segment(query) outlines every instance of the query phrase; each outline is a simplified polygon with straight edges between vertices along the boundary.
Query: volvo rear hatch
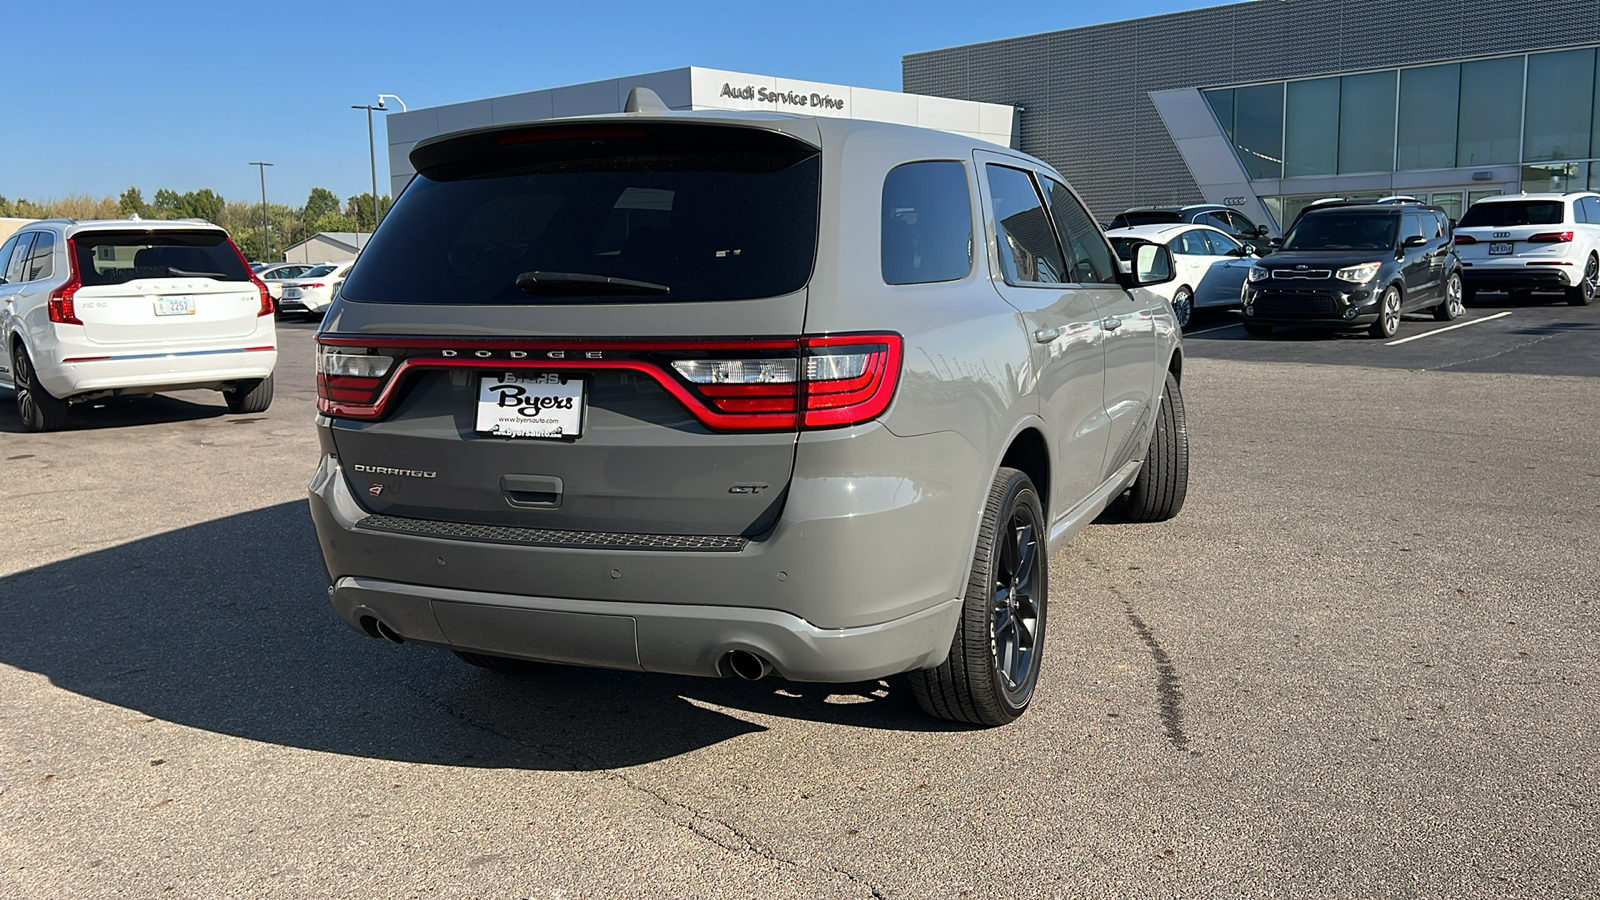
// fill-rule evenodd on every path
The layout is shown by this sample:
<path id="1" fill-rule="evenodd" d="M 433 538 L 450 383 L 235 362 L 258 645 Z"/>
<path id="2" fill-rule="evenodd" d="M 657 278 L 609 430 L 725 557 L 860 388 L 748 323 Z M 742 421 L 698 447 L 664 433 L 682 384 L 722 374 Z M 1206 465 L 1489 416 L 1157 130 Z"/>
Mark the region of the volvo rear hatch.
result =
<path id="1" fill-rule="evenodd" d="M 818 239 L 821 155 L 816 143 L 772 127 L 659 120 L 572 121 L 473 132 L 422 143 L 411 154 L 418 173 L 352 270 L 318 340 L 319 405 L 352 492 L 373 516 L 367 525 L 417 531 L 482 526 L 472 537 L 493 540 L 501 527 L 598 533 L 600 543 L 638 535 L 757 537 L 775 522 L 792 472 L 797 434 L 806 427 L 836 427 L 872 418 L 886 407 L 898 367 L 899 340 L 891 335 L 804 336 L 801 332 Z M 653 546 L 705 548 L 716 542 L 661 540 Z"/>

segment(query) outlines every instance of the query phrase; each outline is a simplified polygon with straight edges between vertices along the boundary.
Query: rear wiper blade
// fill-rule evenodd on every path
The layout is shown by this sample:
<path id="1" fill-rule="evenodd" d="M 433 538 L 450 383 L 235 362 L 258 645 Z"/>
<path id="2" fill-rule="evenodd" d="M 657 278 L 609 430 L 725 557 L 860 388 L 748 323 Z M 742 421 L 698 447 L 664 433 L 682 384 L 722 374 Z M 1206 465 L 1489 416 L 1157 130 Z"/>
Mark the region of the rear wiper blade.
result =
<path id="1" fill-rule="evenodd" d="M 515 283 L 518 288 L 531 295 L 592 294 L 639 294 L 668 295 L 672 292 L 669 286 L 650 282 L 581 273 L 530 271 L 518 275 Z"/>

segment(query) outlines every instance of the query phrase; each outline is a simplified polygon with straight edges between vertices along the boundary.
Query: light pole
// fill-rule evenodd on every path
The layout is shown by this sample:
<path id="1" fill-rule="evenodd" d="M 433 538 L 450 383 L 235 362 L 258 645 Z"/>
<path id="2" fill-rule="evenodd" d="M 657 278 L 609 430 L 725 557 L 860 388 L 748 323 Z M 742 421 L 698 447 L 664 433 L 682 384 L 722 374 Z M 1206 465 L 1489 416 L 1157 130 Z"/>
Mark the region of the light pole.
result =
<path id="1" fill-rule="evenodd" d="M 264 253 L 263 262 L 270 262 L 271 251 L 268 226 L 267 207 L 264 178 L 264 168 L 275 164 L 268 162 L 252 162 L 248 164 L 258 167 L 260 175 L 262 202 L 262 224 Z"/>
<path id="2" fill-rule="evenodd" d="M 351 109 L 364 109 L 367 113 L 369 136 L 369 161 L 371 169 L 373 212 L 372 228 L 374 232 L 380 218 L 379 207 L 380 202 L 376 178 L 375 143 L 372 113 L 376 111 L 389 111 L 383 102 L 385 97 L 391 97 L 401 105 L 403 111 L 408 111 L 405 102 L 395 94 L 380 94 L 376 105 L 365 104 L 351 105 Z M 357 251 L 360 252 L 361 247 L 358 214 L 357 229 Z"/>

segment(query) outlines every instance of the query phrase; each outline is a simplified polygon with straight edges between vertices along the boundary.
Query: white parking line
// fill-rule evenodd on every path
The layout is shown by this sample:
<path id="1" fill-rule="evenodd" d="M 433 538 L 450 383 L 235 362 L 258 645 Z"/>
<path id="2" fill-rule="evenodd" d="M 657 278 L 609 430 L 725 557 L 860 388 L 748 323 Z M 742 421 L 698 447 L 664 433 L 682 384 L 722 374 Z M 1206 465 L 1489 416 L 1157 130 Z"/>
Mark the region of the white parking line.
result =
<path id="1" fill-rule="evenodd" d="M 1209 333 L 1229 328 L 1241 326 L 1243 322 L 1235 322 L 1225 325 L 1217 326 L 1199 331 L 1191 332 L 1185 332 L 1184 337 L 1191 337 Z"/>
<path id="2" fill-rule="evenodd" d="M 1384 346 L 1394 346 L 1460 328 L 1505 317 L 1511 315 L 1513 311 L 1505 311 L 1499 313 L 1439 328 L 1398 340 L 1387 342 Z"/>

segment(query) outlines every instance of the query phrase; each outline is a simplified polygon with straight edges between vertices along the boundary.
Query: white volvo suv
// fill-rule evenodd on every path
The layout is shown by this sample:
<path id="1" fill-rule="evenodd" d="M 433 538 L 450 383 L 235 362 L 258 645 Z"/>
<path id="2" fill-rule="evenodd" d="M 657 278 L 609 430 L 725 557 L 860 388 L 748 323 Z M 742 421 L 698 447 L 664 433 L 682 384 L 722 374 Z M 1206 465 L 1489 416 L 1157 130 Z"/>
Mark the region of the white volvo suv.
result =
<path id="1" fill-rule="evenodd" d="M 30 431 L 56 430 L 65 426 L 71 404 L 117 395 L 141 395 L 183 389 L 220 390 L 232 412 L 261 412 L 271 404 L 277 350 L 272 300 L 223 228 L 198 220 L 171 221 L 54 219 L 27 224 L 0 247 L 0 334 L 6 342 L 0 360 L 0 386 L 12 387 L 23 426 Z"/>

